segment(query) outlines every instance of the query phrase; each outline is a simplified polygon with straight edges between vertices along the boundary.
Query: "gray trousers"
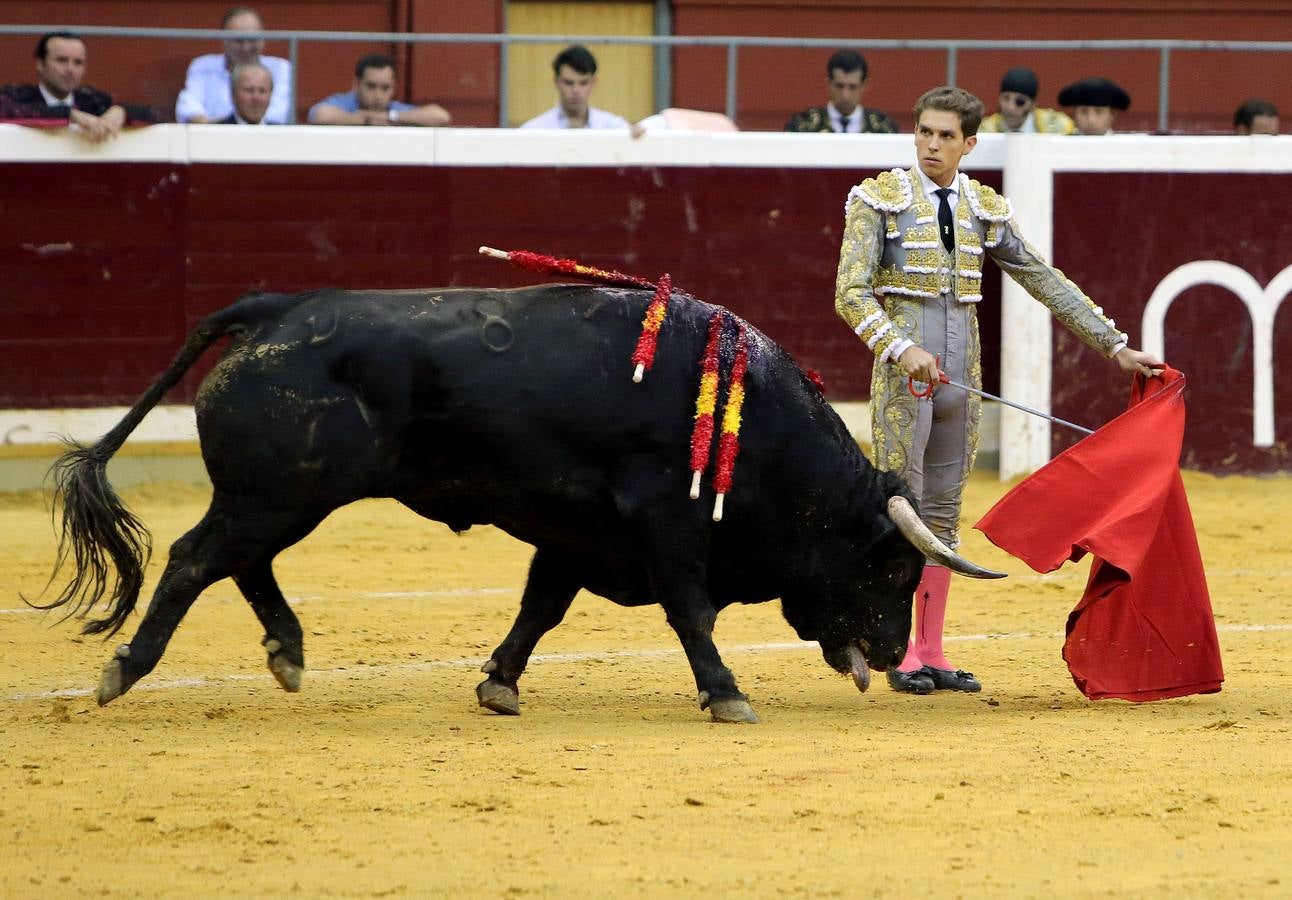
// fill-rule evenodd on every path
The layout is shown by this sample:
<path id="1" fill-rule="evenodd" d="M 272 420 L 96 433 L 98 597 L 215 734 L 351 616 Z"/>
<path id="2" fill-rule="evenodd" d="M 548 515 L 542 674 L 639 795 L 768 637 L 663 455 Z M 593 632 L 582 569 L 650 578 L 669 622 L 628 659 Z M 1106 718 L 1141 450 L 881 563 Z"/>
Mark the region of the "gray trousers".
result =
<path id="1" fill-rule="evenodd" d="M 872 387 L 872 414 L 876 434 L 876 465 L 902 475 L 919 501 L 921 517 L 941 540 L 953 548 L 957 546 L 962 493 L 976 448 L 978 401 L 964 390 L 944 384 L 937 385 L 932 399 L 910 397 L 902 368 L 894 364 L 877 365 Z M 901 318 L 906 333 L 924 349 L 939 357 L 939 366 L 951 379 L 975 386 L 981 378 L 975 313 L 971 304 L 964 304 L 945 294 L 940 299 L 900 300 L 893 311 Z M 925 386 L 917 382 L 917 391 Z"/>

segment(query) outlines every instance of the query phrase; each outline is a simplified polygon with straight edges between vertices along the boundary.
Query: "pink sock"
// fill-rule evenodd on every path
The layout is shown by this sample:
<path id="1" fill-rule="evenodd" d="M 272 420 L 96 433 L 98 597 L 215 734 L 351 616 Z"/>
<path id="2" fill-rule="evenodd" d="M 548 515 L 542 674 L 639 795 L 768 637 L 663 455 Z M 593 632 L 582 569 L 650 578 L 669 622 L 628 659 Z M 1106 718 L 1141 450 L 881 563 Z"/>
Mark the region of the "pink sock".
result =
<path id="1" fill-rule="evenodd" d="M 924 664 L 938 669 L 951 670 L 956 669 L 947 659 L 943 651 L 943 633 L 951 573 L 945 567 L 926 564 L 915 598 L 915 626 L 914 645 L 915 653 Z"/>
<path id="2" fill-rule="evenodd" d="M 908 641 L 908 645 L 907 652 L 903 659 L 902 663 L 897 667 L 897 671 L 904 673 L 910 673 L 923 668 L 923 663 L 915 648 L 914 643 Z"/>

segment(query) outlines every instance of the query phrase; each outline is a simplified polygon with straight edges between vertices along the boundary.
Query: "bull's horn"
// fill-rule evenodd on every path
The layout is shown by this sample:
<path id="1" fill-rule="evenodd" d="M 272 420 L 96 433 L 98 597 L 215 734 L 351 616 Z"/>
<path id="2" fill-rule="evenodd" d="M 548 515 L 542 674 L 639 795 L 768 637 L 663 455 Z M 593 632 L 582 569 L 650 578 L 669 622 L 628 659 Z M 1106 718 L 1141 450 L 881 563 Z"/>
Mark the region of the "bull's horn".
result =
<path id="1" fill-rule="evenodd" d="M 886 511 L 904 536 L 931 561 L 965 576 L 986 579 L 1007 577 L 1005 573 L 983 568 L 961 557 L 934 535 L 916 513 L 908 500 L 904 496 L 896 495 L 889 499 Z"/>

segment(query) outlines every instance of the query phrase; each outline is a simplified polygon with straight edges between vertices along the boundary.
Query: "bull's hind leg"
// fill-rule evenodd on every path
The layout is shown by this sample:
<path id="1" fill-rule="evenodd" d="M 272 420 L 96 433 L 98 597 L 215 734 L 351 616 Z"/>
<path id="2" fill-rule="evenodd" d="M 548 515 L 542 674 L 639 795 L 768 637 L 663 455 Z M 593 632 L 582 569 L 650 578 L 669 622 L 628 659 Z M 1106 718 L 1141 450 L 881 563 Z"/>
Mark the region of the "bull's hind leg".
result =
<path id="1" fill-rule="evenodd" d="M 320 518 L 313 518 L 305 525 L 301 513 L 279 510 L 271 512 L 217 496 L 200 523 L 172 545 L 166 567 L 137 631 L 129 643 L 120 646 L 104 668 L 96 694 L 99 705 L 104 705 L 127 691 L 156 666 L 180 621 L 204 588 L 224 578 L 251 571 L 248 561 L 268 560 L 280 549 L 307 533 Z M 295 622 L 295 617 L 288 608 L 287 615 Z M 275 608 L 269 602 L 265 609 Z"/>
<path id="2" fill-rule="evenodd" d="M 243 572 L 234 576 L 234 580 L 265 629 L 265 634 L 262 643 L 266 650 L 268 668 L 282 688 L 290 692 L 299 692 L 304 665 L 302 629 L 298 619 L 285 600 L 272 572 L 271 557 L 266 557 Z"/>
<path id="3" fill-rule="evenodd" d="M 490 676 L 476 687 L 479 704 L 501 714 L 518 715 L 520 711 L 517 683 L 537 643 L 542 636 L 561 622 L 580 586 L 568 559 L 552 551 L 539 549 L 532 560 L 518 615 L 509 633 L 482 668 Z"/>

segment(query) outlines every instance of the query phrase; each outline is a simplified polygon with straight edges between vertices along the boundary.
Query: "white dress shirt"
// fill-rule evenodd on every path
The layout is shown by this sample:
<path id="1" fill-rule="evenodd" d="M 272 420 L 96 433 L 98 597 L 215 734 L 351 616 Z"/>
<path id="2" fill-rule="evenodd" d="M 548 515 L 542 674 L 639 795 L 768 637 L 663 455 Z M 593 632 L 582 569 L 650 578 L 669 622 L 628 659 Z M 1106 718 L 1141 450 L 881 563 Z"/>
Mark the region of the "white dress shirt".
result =
<path id="1" fill-rule="evenodd" d="M 74 100 L 74 92 L 70 93 L 65 97 L 61 99 L 55 97 L 48 91 L 43 83 L 38 83 L 38 88 L 47 106 L 52 109 L 56 107 L 66 107 L 70 109 L 75 109 Z"/>
<path id="2" fill-rule="evenodd" d="M 551 129 L 571 129 L 570 120 L 559 104 L 553 108 L 525 122 L 519 127 L 524 128 Z M 629 129 L 629 124 L 626 119 L 612 113 L 589 106 L 588 111 L 587 129 Z"/>
<path id="3" fill-rule="evenodd" d="M 855 107 L 850 115 L 845 117 L 837 110 L 833 103 L 829 102 L 826 107 L 832 131 L 838 133 L 860 133 L 862 129 L 862 124 L 864 112 L 863 107 L 859 105 Z"/>
<path id="4" fill-rule="evenodd" d="M 187 122 L 195 116 L 204 116 L 212 120 L 224 119 L 234 112 L 230 76 L 224 54 L 207 54 L 194 59 L 188 69 L 185 86 L 179 95 L 176 106 L 176 120 L 181 123 Z M 265 119 L 272 124 L 286 124 L 290 118 L 289 101 L 292 79 L 290 63 L 285 59 L 262 55 L 258 60 L 270 72 L 273 83 L 270 102 Z"/>
<path id="5" fill-rule="evenodd" d="M 943 189 L 930 179 L 917 164 L 915 168 L 926 196 L 933 205 L 936 212 L 942 201 L 936 191 Z M 949 187 L 950 192 L 947 197 L 953 216 L 958 207 L 959 191 L 961 175 L 958 170 Z"/>

